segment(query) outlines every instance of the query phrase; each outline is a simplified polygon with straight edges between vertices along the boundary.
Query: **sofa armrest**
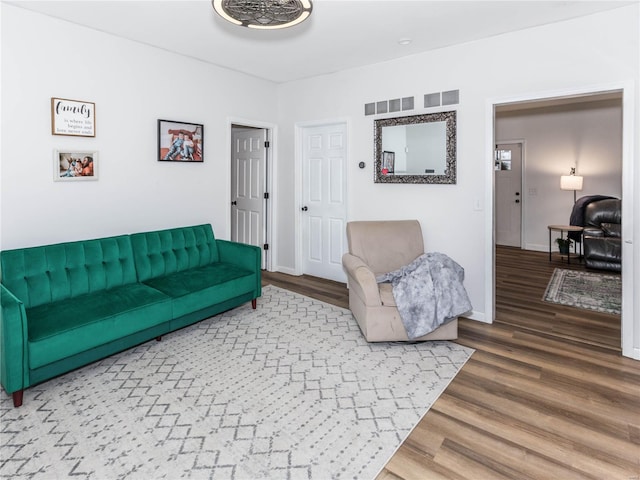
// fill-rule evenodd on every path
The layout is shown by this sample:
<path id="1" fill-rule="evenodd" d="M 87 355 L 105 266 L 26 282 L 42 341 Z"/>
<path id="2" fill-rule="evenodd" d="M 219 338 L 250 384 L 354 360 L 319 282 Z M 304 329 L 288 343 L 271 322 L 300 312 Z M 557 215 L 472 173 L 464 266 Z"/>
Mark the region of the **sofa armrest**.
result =
<path id="1" fill-rule="evenodd" d="M 28 340 L 27 319 L 24 303 L 14 296 L 4 285 L 0 284 L 0 381 L 6 392 L 11 393 L 24 389 L 29 385 L 28 362 L 28 351 L 27 344 Z"/>
<path id="2" fill-rule="evenodd" d="M 349 279 L 349 289 L 354 291 L 364 302 L 368 306 L 381 306 L 382 304 L 378 285 L 374 273 L 370 268 L 361 258 L 351 254 L 345 253 L 342 258 L 343 266 Z"/>
<path id="3" fill-rule="evenodd" d="M 256 298 L 261 296 L 261 269 L 262 265 L 261 256 L 261 249 L 255 246 L 231 241 L 216 239 L 220 262 L 232 264 L 245 269 L 256 273 Z"/>

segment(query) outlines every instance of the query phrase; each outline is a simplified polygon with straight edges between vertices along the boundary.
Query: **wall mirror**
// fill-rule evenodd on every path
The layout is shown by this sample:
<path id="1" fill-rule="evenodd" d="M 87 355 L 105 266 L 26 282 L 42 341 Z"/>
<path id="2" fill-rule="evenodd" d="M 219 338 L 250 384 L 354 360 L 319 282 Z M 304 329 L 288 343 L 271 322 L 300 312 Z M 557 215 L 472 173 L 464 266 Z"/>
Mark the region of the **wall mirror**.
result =
<path id="1" fill-rule="evenodd" d="M 375 183 L 411 183 L 456 184 L 456 111 L 435 113 L 375 120 L 374 132 L 375 154 L 375 166 L 374 179 Z"/>

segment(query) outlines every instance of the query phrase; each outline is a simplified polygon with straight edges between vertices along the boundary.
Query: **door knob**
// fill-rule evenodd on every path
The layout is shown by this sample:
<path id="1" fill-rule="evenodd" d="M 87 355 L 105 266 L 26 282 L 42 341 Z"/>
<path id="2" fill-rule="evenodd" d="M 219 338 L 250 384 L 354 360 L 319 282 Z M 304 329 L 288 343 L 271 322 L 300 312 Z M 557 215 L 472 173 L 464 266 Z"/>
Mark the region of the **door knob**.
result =
<path id="1" fill-rule="evenodd" d="M 236 204 L 237 206 L 237 201 L 232 201 L 231 204 L 235 206 Z"/>
<path id="2" fill-rule="evenodd" d="M 520 203 L 520 201 L 521 200 L 517 199 L 516 198 L 515 203 Z"/>
<path id="3" fill-rule="evenodd" d="M 308 208 L 307 206 L 303 206 L 301 209 L 301 210 L 306 212 L 307 210 L 308 212 Z"/>
<path id="4" fill-rule="evenodd" d="M 518 196 L 520 195 L 520 192 L 516 192 L 515 195 Z"/>

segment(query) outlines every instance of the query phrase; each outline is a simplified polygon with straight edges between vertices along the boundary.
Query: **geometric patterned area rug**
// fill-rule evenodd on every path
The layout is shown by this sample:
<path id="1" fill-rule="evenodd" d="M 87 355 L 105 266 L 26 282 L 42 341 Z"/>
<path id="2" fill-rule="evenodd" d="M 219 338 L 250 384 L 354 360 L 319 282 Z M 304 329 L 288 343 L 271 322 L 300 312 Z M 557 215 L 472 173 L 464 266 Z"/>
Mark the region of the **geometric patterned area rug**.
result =
<path id="1" fill-rule="evenodd" d="M 543 298 L 544 301 L 619 315 L 621 311 L 621 275 L 603 274 L 591 272 L 562 269 L 555 268 Z"/>
<path id="2" fill-rule="evenodd" d="M 163 337 L 161 342 L 151 341 L 26 390 L 22 408 L 13 408 L 11 398 L 3 394 L 0 403 L 0 473 L 1 477 L 40 479 L 64 478 L 95 479 L 287 479 L 374 478 L 471 355 L 474 350 L 449 342 L 367 344 L 349 311 L 272 286 L 266 286 L 255 311 L 247 304 Z"/>

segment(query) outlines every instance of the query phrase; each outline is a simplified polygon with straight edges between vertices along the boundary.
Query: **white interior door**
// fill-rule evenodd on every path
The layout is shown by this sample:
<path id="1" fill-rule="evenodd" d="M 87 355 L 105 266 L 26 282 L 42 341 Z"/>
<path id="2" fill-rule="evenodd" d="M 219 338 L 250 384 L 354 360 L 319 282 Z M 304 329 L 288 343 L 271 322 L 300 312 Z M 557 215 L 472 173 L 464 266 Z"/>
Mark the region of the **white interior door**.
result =
<path id="1" fill-rule="evenodd" d="M 517 143 L 513 144 L 496 144 L 494 169 L 495 177 L 495 232 L 496 244 L 506 246 L 521 247 L 522 213 L 522 144 Z"/>
<path id="2" fill-rule="evenodd" d="M 267 129 L 246 128 L 233 126 L 232 131 L 231 210 L 231 240 L 257 246 L 264 249 L 266 235 L 265 213 L 266 169 L 266 147 Z M 262 267 L 265 267 L 266 255 L 263 249 L 262 261 Z"/>
<path id="3" fill-rule="evenodd" d="M 302 245 L 303 273 L 346 283 L 346 276 L 342 268 L 342 256 L 346 248 L 346 178 L 347 152 L 347 136 L 346 123 L 335 124 L 303 128 L 302 139 L 303 144 L 302 161 L 303 176 L 302 189 Z"/>

